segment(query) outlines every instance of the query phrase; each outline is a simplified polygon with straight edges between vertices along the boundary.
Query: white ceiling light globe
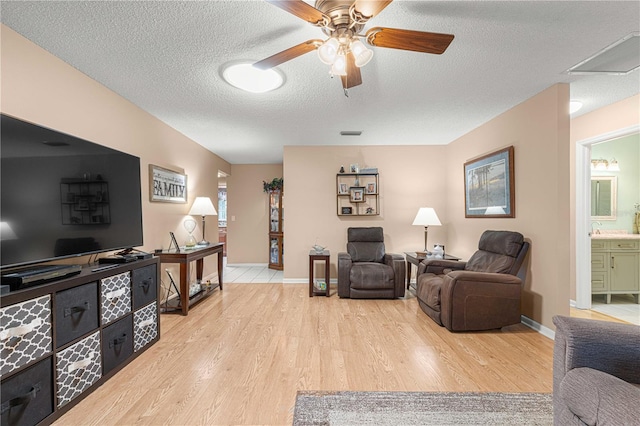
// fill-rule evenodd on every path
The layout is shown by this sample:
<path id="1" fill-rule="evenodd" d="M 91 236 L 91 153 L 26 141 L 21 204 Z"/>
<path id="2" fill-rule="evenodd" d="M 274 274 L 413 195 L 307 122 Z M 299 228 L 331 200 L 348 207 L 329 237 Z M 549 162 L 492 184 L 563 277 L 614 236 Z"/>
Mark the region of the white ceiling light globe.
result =
<path id="1" fill-rule="evenodd" d="M 338 51 L 339 45 L 338 41 L 334 38 L 330 38 L 323 44 L 322 44 L 318 50 L 318 55 L 320 60 L 324 63 L 328 65 L 332 65 L 336 58 Z"/>
<path id="2" fill-rule="evenodd" d="M 225 81 L 237 88 L 253 93 L 263 93 L 277 89 L 284 83 L 284 79 L 283 74 L 273 68 L 265 70 L 261 70 L 257 68 L 253 67 L 252 63 L 236 63 L 225 68 L 222 75 Z"/>

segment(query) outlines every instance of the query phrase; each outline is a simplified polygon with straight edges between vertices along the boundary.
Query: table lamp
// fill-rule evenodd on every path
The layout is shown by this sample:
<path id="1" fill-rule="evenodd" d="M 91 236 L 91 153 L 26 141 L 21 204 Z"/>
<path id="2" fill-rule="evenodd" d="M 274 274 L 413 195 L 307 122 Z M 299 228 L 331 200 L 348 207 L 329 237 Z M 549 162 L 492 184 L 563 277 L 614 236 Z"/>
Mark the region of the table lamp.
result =
<path id="1" fill-rule="evenodd" d="M 426 207 L 424 208 L 420 208 L 412 224 L 413 225 L 419 225 L 424 226 L 425 232 L 425 245 L 424 250 L 426 254 L 430 253 L 428 250 L 427 240 L 428 236 L 428 226 L 440 226 L 441 223 L 434 209 Z"/>
<path id="2" fill-rule="evenodd" d="M 218 215 L 211 200 L 209 197 L 197 197 L 194 202 L 188 214 L 191 215 L 198 215 L 202 216 L 202 241 L 198 242 L 198 245 L 207 245 L 210 243 L 205 240 L 205 216 L 210 215 Z"/>

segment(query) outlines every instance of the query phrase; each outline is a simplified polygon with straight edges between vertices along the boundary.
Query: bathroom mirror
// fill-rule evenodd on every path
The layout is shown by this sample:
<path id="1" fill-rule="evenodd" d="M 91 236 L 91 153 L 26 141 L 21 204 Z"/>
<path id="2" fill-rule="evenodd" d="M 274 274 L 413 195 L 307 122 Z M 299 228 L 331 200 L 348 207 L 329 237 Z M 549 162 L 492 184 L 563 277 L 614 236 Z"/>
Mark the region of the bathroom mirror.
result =
<path id="1" fill-rule="evenodd" d="M 617 177 L 613 176 L 591 176 L 591 220 L 616 220 L 617 196 Z"/>

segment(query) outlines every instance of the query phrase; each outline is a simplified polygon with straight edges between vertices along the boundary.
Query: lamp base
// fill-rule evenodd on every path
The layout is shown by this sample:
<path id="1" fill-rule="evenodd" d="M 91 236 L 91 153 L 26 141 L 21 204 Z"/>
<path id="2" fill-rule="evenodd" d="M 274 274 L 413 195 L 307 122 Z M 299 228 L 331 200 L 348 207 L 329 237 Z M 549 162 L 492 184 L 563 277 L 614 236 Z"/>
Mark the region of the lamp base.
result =
<path id="1" fill-rule="evenodd" d="M 207 241 L 203 240 L 199 242 L 198 241 L 197 245 L 202 246 L 208 246 L 210 243 Z"/>

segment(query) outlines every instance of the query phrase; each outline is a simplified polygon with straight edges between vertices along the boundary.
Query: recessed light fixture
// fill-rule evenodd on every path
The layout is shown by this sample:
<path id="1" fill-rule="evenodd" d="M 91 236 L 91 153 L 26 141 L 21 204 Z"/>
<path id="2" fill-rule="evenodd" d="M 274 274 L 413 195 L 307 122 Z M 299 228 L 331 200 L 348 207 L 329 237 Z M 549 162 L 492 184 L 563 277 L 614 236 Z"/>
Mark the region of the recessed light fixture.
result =
<path id="1" fill-rule="evenodd" d="M 253 93 L 263 93 L 277 89 L 284 83 L 284 77 L 281 72 L 273 68 L 261 70 L 252 66 L 255 61 L 247 62 L 234 63 L 226 67 L 223 71 L 222 75 L 225 81 L 237 88 Z"/>
<path id="2" fill-rule="evenodd" d="M 572 114 L 576 112 L 582 108 L 583 104 L 582 102 L 574 100 L 571 100 L 570 103 L 569 109 L 569 113 Z"/>

